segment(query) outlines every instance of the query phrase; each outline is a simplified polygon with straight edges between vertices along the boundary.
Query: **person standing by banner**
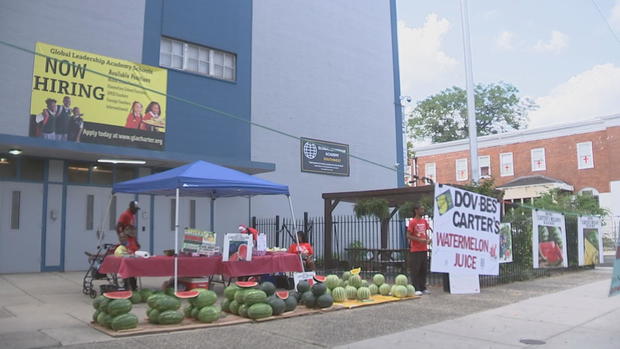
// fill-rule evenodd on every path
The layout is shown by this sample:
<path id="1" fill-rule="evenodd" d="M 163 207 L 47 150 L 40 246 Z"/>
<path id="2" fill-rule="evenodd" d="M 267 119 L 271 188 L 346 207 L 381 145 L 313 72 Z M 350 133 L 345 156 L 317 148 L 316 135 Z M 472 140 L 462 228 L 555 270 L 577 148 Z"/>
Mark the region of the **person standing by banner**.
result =
<path id="1" fill-rule="evenodd" d="M 56 100 L 51 98 L 45 100 L 47 108 L 42 111 L 43 118 L 41 122 L 41 128 L 42 134 L 44 139 L 51 140 L 56 140 L 55 131 L 55 119 L 59 111 Z"/>
<path id="2" fill-rule="evenodd" d="M 69 122 L 72 114 L 71 105 L 71 99 L 68 95 L 63 98 L 63 105 L 59 107 L 59 112 L 55 119 L 55 128 L 56 140 L 61 141 L 67 141 L 68 137 L 68 132 Z"/>
<path id="3" fill-rule="evenodd" d="M 429 234 L 432 230 L 427 220 L 423 218 L 424 210 L 421 206 L 414 206 L 413 210 L 414 216 L 409 222 L 407 229 L 407 238 L 409 242 L 410 248 L 409 262 L 410 266 L 412 283 L 416 291 L 415 294 L 419 296 L 423 294 L 430 294 L 430 291 L 426 289 L 426 282 L 428 266 L 428 246 L 431 242 Z"/>

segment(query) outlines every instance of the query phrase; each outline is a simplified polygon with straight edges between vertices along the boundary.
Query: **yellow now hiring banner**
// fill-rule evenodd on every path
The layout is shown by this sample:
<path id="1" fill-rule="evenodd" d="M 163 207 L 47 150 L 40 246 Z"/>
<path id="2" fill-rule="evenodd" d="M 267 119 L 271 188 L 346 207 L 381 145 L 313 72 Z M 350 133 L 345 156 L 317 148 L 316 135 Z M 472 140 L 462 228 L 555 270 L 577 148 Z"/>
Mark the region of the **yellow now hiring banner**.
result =
<path id="1" fill-rule="evenodd" d="M 124 60 L 37 42 L 34 66 L 30 115 L 30 136 L 53 140 L 115 145 L 160 150 L 164 149 L 164 138 L 166 126 L 166 97 L 153 91 L 167 93 L 167 70 Z"/>

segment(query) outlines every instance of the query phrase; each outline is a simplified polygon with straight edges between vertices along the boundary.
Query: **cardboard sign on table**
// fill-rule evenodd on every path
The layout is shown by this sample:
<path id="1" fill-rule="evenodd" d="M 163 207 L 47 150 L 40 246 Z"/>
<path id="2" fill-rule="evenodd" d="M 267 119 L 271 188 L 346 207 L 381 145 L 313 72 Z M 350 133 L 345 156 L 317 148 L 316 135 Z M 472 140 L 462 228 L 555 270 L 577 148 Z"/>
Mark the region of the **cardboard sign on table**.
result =
<path id="1" fill-rule="evenodd" d="M 262 233 L 258 235 L 257 240 L 257 251 L 266 251 L 267 247 L 267 241 L 266 234 Z"/>
<path id="2" fill-rule="evenodd" d="M 245 234 L 235 233 L 233 234 L 226 234 L 224 241 L 223 261 L 252 261 L 252 256 L 253 240 L 251 235 Z"/>
<path id="3" fill-rule="evenodd" d="M 185 228 L 184 231 L 184 236 L 183 240 L 182 251 L 188 253 L 198 253 L 202 249 L 204 249 L 210 245 L 215 246 L 216 238 L 216 234 L 213 232 L 199 230 L 195 229 Z"/>

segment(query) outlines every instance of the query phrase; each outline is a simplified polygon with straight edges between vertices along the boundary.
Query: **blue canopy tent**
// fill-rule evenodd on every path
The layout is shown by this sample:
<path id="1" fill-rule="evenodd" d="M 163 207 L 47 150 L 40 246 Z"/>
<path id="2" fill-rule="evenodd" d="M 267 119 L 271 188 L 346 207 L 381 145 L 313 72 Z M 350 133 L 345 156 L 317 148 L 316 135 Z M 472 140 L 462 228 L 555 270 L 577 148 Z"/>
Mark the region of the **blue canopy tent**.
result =
<path id="1" fill-rule="evenodd" d="M 234 170 L 203 161 L 196 162 L 155 174 L 115 184 L 111 193 L 125 193 L 176 196 L 175 221 L 175 252 L 178 257 L 179 201 L 179 196 L 207 197 L 211 198 L 211 230 L 213 230 L 213 206 L 215 198 L 226 197 L 265 195 L 287 195 L 293 221 L 293 228 L 296 232 L 294 212 L 288 186 L 278 184 Z M 175 256 L 175 293 L 177 289 L 178 261 Z"/>

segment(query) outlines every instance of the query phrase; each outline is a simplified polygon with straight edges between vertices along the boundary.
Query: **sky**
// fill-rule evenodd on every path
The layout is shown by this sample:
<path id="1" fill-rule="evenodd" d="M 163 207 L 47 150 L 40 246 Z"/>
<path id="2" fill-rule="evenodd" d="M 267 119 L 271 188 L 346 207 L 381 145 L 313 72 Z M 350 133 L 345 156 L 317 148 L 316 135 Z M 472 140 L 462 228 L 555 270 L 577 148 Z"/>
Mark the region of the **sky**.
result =
<path id="1" fill-rule="evenodd" d="M 620 0 L 522 0 L 516 1 L 468 0 L 469 21 L 474 83 L 495 83 L 501 81 L 512 84 L 518 88 L 521 96 L 531 98 L 540 108 L 529 113 L 529 129 L 583 120 L 620 113 Z M 447 88 L 454 86 L 465 87 L 465 73 L 459 0 L 397 0 L 399 55 L 401 87 L 401 95 L 413 97 L 407 109 L 411 110 L 418 102 Z M 605 19 L 598 13 L 597 4 Z"/>

